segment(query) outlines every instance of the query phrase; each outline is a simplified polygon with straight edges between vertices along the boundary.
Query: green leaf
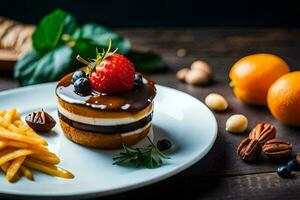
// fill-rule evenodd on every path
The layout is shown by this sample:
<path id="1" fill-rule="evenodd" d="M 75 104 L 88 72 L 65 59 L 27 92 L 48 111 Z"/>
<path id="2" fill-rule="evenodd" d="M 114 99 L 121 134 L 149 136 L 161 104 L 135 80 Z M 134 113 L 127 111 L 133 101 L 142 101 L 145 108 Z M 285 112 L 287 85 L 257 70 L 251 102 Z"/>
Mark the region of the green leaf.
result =
<path id="1" fill-rule="evenodd" d="M 56 47 L 60 41 L 61 39 L 62 34 L 71 34 L 76 30 L 77 26 L 76 20 L 73 16 L 62 10 L 58 9 L 43 18 L 37 27 L 35 31 L 32 36 L 32 40 L 34 48 L 38 51 L 47 51 L 52 49 Z"/>
<path id="2" fill-rule="evenodd" d="M 144 73 L 150 73 L 166 71 L 168 68 L 164 61 L 163 60 L 158 54 L 151 52 L 144 52 L 134 51 L 130 51 L 126 56 L 134 65 L 136 71 Z"/>
<path id="3" fill-rule="evenodd" d="M 118 52 L 122 54 L 126 54 L 129 50 L 130 48 L 130 44 L 129 40 L 107 28 L 96 24 L 90 23 L 86 24 L 84 24 L 80 29 L 80 35 L 79 37 L 84 39 L 88 39 L 92 41 L 97 45 L 102 47 L 98 49 L 106 48 L 109 40 L 111 37 L 113 47 L 112 49 L 118 48 Z"/>
<path id="4" fill-rule="evenodd" d="M 78 28 L 78 25 L 74 16 L 66 12 L 65 13 L 64 23 L 63 34 L 67 34 L 71 35 L 75 33 Z"/>
<path id="5" fill-rule="evenodd" d="M 67 46 L 60 46 L 46 53 L 38 52 L 34 50 L 30 52 L 17 62 L 15 66 L 15 70 L 14 74 L 15 78 L 19 80 L 20 85 L 24 86 L 27 85 L 42 83 L 44 82 L 57 81 L 67 73 L 75 70 L 74 66 L 72 63 L 74 59 L 73 52 L 71 48 Z"/>
<path id="6" fill-rule="evenodd" d="M 92 40 L 88 39 L 79 38 L 75 43 L 75 46 L 73 47 L 72 48 L 74 52 L 74 54 L 80 55 L 82 57 L 88 59 L 96 57 L 96 49 L 102 49 L 102 47 L 95 44 Z"/>

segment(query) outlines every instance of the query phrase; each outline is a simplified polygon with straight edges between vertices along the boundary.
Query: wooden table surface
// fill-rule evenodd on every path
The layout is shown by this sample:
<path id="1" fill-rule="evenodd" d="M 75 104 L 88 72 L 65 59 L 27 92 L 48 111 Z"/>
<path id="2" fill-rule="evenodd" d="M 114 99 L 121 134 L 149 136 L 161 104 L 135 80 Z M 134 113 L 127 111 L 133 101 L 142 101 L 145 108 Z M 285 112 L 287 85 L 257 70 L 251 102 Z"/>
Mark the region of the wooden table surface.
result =
<path id="1" fill-rule="evenodd" d="M 300 29 L 285 29 L 227 28 L 211 28 L 147 29 L 122 29 L 118 31 L 130 39 L 134 48 L 145 50 L 152 50 L 162 55 L 170 68 L 170 72 L 151 75 L 154 80 L 159 84 L 177 89 L 188 93 L 202 101 L 210 92 L 216 92 L 225 96 L 229 100 L 230 109 L 224 113 L 214 113 L 218 122 L 218 135 L 214 146 L 204 158 L 190 168 L 168 179 L 149 186 L 109 197 L 109 199 L 138 199 L 168 197 L 178 197 L 186 199 L 298 199 L 300 194 L 300 176 L 292 179 L 281 179 L 276 173 L 276 164 L 269 161 L 261 156 L 255 164 L 246 164 L 237 157 L 236 152 L 237 145 L 255 124 L 262 122 L 272 123 L 277 127 L 278 137 L 290 140 L 293 145 L 293 155 L 300 151 L 300 128 L 286 127 L 275 121 L 267 109 L 244 105 L 234 97 L 229 85 L 228 72 L 233 63 L 243 56 L 254 53 L 267 52 L 279 55 L 285 59 L 293 70 L 300 69 Z M 196 59 L 201 59 L 206 61 L 212 66 L 215 73 L 215 81 L 211 86 L 199 87 L 190 86 L 180 82 L 175 78 L 175 74 L 178 69 L 188 66 Z M 249 120 L 249 129 L 247 133 L 234 135 L 226 132 L 224 127 L 227 118 L 232 114 L 240 113 L 246 115 Z M 0 90 L 17 87 L 17 84 L 9 73 L 0 72 Z M 188 51 L 185 57 L 176 57 L 176 51 L 180 48 L 184 48 Z"/>

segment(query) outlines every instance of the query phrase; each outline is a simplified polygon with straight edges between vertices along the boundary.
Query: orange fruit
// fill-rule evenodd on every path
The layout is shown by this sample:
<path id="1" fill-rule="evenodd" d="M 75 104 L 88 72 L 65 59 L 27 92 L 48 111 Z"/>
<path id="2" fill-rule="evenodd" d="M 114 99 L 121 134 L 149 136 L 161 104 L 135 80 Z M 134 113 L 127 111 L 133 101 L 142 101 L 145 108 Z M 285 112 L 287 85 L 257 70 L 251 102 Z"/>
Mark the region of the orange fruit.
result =
<path id="1" fill-rule="evenodd" d="M 268 92 L 267 101 L 269 109 L 273 115 L 276 119 L 284 124 L 294 126 L 300 126 L 300 71 L 296 71 L 287 74 L 281 77 L 272 84 Z"/>
<path id="2" fill-rule="evenodd" d="M 232 67 L 229 74 L 229 78 L 231 79 L 231 85 L 233 89 L 235 96 L 245 103 L 255 105 L 267 105 L 267 96 L 268 90 L 272 83 L 278 79 L 281 76 L 289 72 L 289 68 L 287 63 L 282 59 L 276 55 L 268 54 L 255 54 L 244 57 L 236 62 Z"/>

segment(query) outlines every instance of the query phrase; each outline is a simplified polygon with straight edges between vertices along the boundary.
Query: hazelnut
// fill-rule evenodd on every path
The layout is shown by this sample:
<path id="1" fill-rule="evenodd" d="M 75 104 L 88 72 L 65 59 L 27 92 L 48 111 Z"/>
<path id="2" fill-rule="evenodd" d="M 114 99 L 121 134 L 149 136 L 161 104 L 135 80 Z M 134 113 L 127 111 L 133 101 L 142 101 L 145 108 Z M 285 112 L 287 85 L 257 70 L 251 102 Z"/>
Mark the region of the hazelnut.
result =
<path id="1" fill-rule="evenodd" d="M 239 133 L 243 132 L 247 129 L 248 125 L 248 120 L 244 115 L 238 114 L 236 114 L 229 117 L 226 122 L 226 131 L 233 133 Z"/>
<path id="2" fill-rule="evenodd" d="M 223 111 L 227 109 L 228 105 L 228 104 L 225 98 L 222 96 L 216 93 L 212 93 L 208 95 L 205 99 L 205 104 L 211 109 L 217 111 Z"/>
<path id="3" fill-rule="evenodd" d="M 56 123 L 52 116 L 42 110 L 42 111 L 37 112 L 33 112 L 26 116 L 25 119 L 26 123 L 35 131 L 46 132 L 51 130 L 56 124 Z"/>
<path id="4" fill-rule="evenodd" d="M 188 68 L 184 68 L 180 70 L 176 73 L 177 80 L 178 79 L 182 81 L 184 81 L 185 78 L 187 73 L 189 73 L 187 72 L 191 70 Z"/>
<path id="5" fill-rule="evenodd" d="M 213 75 L 212 69 L 211 68 L 205 61 L 197 60 L 198 61 L 194 61 L 191 66 L 191 70 L 198 70 L 203 72 L 203 73 L 207 74 L 207 76 L 211 79 Z"/>
<path id="6" fill-rule="evenodd" d="M 198 70 L 192 70 L 188 71 L 185 77 L 185 79 L 186 83 L 194 85 L 203 85 L 207 84 L 210 80 L 210 79 L 206 72 Z"/>

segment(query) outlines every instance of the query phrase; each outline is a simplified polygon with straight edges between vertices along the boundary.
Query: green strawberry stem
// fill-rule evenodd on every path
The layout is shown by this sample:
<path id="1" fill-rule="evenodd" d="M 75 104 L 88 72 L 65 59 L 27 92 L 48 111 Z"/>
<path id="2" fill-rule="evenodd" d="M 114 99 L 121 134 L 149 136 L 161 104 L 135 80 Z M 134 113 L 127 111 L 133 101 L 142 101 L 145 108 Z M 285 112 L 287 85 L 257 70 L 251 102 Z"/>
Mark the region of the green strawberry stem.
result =
<path id="1" fill-rule="evenodd" d="M 90 63 L 90 62 L 86 60 L 79 55 L 77 55 L 76 58 L 78 61 L 84 64 L 89 65 Z"/>
<path id="2" fill-rule="evenodd" d="M 76 56 L 76 59 L 80 62 L 87 65 L 89 67 L 89 71 L 88 74 L 90 75 L 91 73 L 97 65 L 98 65 L 109 56 L 113 54 L 118 50 L 116 49 L 112 52 L 110 52 L 112 46 L 112 42 L 110 37 L 108 47 L 106 51 L 104 50 L 106 49 L 102 49 L 102 50 L 101 54 L 98 50 L 98 48 L 96 48 L 96 58 L 88 61 L 83 58 L 79 55 Z"/>

